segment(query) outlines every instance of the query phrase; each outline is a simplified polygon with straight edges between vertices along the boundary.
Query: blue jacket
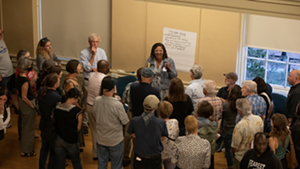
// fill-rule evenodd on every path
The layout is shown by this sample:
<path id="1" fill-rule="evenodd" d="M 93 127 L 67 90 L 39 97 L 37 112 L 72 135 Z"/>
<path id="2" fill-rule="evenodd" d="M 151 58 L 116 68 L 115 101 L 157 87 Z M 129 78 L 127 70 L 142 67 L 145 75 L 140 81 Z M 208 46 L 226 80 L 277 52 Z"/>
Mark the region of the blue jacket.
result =
<path id="1" fill-rule="evenodd" d="M 164 90 L 169 88 L 170 83 L 172 79 L 177 77 L 178 74 L 177 73 L 175 66 L 175 64 L 172 58 L 169 57 L 165 59 L 162 62 L 163 66 L 162 64 L 161 75 L 161 89 L 163 89 Z M 148 62 L 149 64 L 150 62 L 150 68 L 154 68 L 155 64 L 154 64 L 156 60 L 154 59 L 156 58 L 153 58 L 149 57 L 146 62 L 146 66 Z M 163 71 L 163 67 L 165 67 L 165 66 L 168 61 L 171 65 L 171 70 L 169 71 Z"/>

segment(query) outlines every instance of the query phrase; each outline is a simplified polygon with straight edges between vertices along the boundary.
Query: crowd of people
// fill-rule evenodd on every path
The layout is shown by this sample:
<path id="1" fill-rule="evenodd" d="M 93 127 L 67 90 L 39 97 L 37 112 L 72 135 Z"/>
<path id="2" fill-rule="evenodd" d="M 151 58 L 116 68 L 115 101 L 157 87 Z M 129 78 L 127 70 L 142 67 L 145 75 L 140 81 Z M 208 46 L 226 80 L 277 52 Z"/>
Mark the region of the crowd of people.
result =
<path id="1" fill-rule="evenodd" d="M 137 81 L 127 84 L 122 96 L 117 96 L 116 79 L 106 75 L 110 72 L 110 66 L 105 51 L 98 47 L 100 37 L 93 33 L 88 38 L 89 47 L 80 52 L 80 60 L 69 60 L 66 66 L 67 73 L 62 80 L 62 70 L 61 63 L 52 50 L 51 41 L 45 37 L 39 41 L 36 51 L 37 55 L 36 60 L 38 72 L 33 71 L 33 63 L 30 54 L 27 50 L 20 50 L 17 56 L 17 66 L 14 72 L 7 48 L 3 39 L 3 32 L 0 30 L 0 140 L 4 138 L 6 132 L 10 125 L 10 107 L 14 107 L 15 111 L 18 115 L 18 129 L 21 145 L 20 156 L 29 157 L 39 155 L 39 169 L 63 169 L 67 165 L 66 158 L 70 158 L 75 169 L 82 169 L 80 153 L 85 145 L 84 135 L 89 135 L 88 126 L 92 136 L 92 152 L 93 160 L 98 160 L 98 169 L 106 169 L 110 160 L 112 169 L 119 169 L 129 165 L 135 169 L 166 169 L 214 169 L 214 154 L 224 147 L 227 164 L 224 168 L 233 169 L 259 168 L 264 169 L 285 169 L 291 166 L 290 156 L 286 156 L 287 151 L 296 152 L 297 161 L 300 162 L 300 139 L 299 135 L 300 121 L 300 70 L 291 70 L 287 82 L 292 86 L 287 97 L 286 108 L 284 114 L 275 113 L 272 98 L 272 87 L 259 77 L 244 81 L 241 87 L 236 84 L 238 77 L 236 73 L 232 72 L 224 74 L 226 86 L 216 92 L 217 86 L 215 81 L 202 79 L 203 69 L 201 65 L 195 63 L 190 70 L 191 83 L 185 88 L 181 79 L 177 78 L 177 72 L 174 61 L 168 56 L 165 46 L 161 43 L 154 44 L 151 53 L 144 66 L 138 69 L 136 75 Z M 35 122 L 37 113 L 41 116 L 39 125 L 42 141 L 40 153 L 34 152 Z M 83 70 L 84 80 L 82 84 L 78 81 L 77 76 Z M 124 105 L 128 107 L 125 113 Z"/>

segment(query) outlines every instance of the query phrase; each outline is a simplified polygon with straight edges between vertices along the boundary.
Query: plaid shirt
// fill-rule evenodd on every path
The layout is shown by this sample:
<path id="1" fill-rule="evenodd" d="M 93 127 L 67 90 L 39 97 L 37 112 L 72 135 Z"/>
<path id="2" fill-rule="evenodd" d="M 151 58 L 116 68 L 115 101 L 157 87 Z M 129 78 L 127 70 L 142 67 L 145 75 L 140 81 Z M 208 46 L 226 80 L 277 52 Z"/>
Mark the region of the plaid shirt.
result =
<path id="1" fill-rule="evenodd" d="M 267 107 L 265 100 L 260 96 L 256 94 L 255 95 L 251 95 L 246 98 L 251 102 L 252 106 L 252 113 L 253 115 L 257 115 L 261 117 L 265 116 L 266 115 Z M 237 114 L 236 121 L 237 124 L 242 118 L 239 114 Z"/>
<path id="2" fill-rule="evenodd" d="M 213 119 L 214 121 L 218 121 L 220 116 L 221 116 L 223 109 L 222 102 L 220 98 L 215 96 L 215 95 L 211 96 L 207 96 L 203 98 L 199 99 L 197 109 L 195 111 L 195 116 L 197 116 L 197 112 L 200 104 L 202 101 L 208 101 L 212 106 L 214 111 L 213 112 Z"/>
<path id="3" fill-rule="evenodd" d="M 122 97 L 122 101 L 123 103 L 127 103 L 128 107 L 128 109 L 131 113 L 132 109 L 132 105 L 130 97 L 130 88 L 131 84 L 136 83 L 138 83 L 138 81 L 136 81 L 134 82 L 128 83 L 126 87 L 125 86 L 125 91 L 123 93 Z"/>

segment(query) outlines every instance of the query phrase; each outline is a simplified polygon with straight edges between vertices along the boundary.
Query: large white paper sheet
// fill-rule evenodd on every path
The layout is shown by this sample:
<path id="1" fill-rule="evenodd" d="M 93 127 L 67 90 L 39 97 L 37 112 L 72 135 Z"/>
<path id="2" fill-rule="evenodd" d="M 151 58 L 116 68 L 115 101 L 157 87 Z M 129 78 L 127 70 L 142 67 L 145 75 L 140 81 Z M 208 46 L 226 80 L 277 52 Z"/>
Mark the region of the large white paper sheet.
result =
<path id="1" fill-rule="evenodd" d="M 197 37 L 197 33 L 180 30 L 168 28 L 164 27 L 163 32 L 163 43 L 165 46 L 169 57 L 170 57 L 174 60 L 175 64 L 177 70 L 185 72 L 189 72 L 190 69 L 194 63 L 195 59 L 196 43 Z"/>

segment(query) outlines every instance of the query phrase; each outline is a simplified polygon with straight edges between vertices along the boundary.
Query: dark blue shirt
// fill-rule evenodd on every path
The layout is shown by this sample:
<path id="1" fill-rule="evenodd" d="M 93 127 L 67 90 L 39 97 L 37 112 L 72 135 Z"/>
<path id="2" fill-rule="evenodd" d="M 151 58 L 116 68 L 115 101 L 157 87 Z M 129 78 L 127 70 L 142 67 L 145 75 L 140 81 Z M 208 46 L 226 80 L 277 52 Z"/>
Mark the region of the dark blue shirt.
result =
<path id="1" fill-rule="evenodd" d="M 226 100 L 227 100 L 229 92 L 227 85 L 226 87 L 222 87 L 219 91 L 218 90 L 217 97 L 220 97 Z"/>
<path id="2" fill-rule="evenodd" d="M 166 124 L 166 122 L 162 119 L 155 117 L 151 120 L 147 126 L 145 124 L 143 119 L 140 115 L 139 117 L 135 117 L 132 119 L 127 132 L 131 134 L 135 134 L 134 147 L 134 152 L 138 154 L 138 155 L 147 156 L 155 156 L 160 154 L 163 150 L 163 146 L 160 139 L 163 136 L 168 136 L 168 130 Z"/>
<path id="3" fill-rule="evenodd" d="M 147 83 L 139 82 L 141 83 L 133 83 L 130 88 L 130 97 L 132 105 L 132 117 L 139 116 L 144 112 L 143 102 L 146 97 L 151 94 L 156 95 L 159 100 L 161 100 L 160 95 L 158 90 Z"/>
<path id="4" fill-rule="evenodd" d="M 58 93 L 58 92 L 52 89 L 47 89 L 46 95 L 44 96 L 42 96 L 42 87 L 38 94 L 39 109 L 41 113 L 41 117 L 39 126 L 41 130 L 41 128 L 48 119 L 50 119 L 52 112 L 57 104 L 60 102 L 61 102 L 61 97 Z"/>

